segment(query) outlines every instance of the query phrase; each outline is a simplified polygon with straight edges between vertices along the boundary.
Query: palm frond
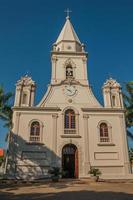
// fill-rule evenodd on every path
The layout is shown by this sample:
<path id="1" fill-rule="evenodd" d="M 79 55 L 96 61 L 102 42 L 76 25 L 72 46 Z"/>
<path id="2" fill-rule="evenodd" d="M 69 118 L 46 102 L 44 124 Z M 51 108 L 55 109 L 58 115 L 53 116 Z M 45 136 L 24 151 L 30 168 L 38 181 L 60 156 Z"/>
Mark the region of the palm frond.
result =
<path id="1" fill-rule="evenodd" d="M 131 133 L 128 129 L 127 132 L 128 137 L 132 139 L 133 141 L 133 133 Z"/>
<path id="2" fill-rule="evenodd" d="M 14 93 L 10 92 L 5 93 L 4 88 L 3 89 L 2 85 L 0 85 L 0 119 L 4 121 L 5 121 L 5 126 L 9 128 L 11 127 L 12 117 L 12 111 L 11 107 L 10 102 L 13 96 L 13 94 Z"/>
<path id="3" fill-rule="evenodd" d="M 133 125 L 133 81 L 131 81 L 125 84 L 125 90 L 123 94 L 124 105 L 126 110 L 125 116 L 126 118 L 126 123 L 127 127 L 132 127 Z"/>

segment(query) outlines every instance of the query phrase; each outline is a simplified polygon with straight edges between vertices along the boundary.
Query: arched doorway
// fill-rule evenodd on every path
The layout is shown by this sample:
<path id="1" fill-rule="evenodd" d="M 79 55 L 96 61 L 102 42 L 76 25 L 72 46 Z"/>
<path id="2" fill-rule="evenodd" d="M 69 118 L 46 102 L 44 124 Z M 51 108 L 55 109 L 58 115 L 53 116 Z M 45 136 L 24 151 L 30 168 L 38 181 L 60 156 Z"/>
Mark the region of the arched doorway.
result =
<path id="1" fill-rule="evenodd" d="M 63 178 L 78 178 L 78 151 L 77 147 L 73 144 L 68 144 L 64 146 L 62 150 L 62 169 L 64 173 L 63 174 Z"/>

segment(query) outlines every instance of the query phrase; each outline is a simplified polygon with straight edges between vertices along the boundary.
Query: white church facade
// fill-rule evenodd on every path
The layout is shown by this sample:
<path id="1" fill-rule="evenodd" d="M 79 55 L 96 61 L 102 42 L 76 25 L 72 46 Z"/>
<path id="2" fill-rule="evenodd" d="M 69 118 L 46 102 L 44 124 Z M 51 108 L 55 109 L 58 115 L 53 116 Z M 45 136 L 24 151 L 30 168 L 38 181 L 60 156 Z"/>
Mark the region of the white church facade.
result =
<path id="1" fill-rule="evenodd" d="M 59 166 L 65 173 L 64 178 L 76 178 L 89 177 L 89 173 L 90 167 L 99 168 L 102 173 L 102 178 L 128 178 L 131 174 L 129 161 L 124 112 L 123 101 L 120 84 L 111 78 L 104 83 L 103 88 L 104 106 L 101 105 L 95 97 L 91 89 L 87 76 L 87 53 L 85 52 L 84 45 L 80 41 L 70 21 L 68 16 L 63 28 L 57 40 L 53 45 L 51 54 L 52 70 L 51 80 L 46 93 L 38 105 L 34 105 L 34 100 L 36 85 L 34 81 L 27 75 L 21 78 L 16 85 L 16 89 L 15 100 L 13 110 L 13 128 L 9 143 L 9 154 L 8 159 L 7 172 L 18 178 L 39 178 L 48 177 L 48 171 L 51 166 Z"/>

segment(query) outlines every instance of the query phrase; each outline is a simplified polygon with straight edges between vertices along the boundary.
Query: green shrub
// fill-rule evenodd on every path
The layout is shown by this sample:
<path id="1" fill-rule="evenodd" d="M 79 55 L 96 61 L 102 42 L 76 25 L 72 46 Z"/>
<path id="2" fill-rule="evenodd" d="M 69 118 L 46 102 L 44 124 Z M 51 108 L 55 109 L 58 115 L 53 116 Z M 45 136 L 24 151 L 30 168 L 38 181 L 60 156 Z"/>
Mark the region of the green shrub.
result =
<path id="1" fill-rule="evenodd" d="M 94 175 L 92 176 L 97 176 L 101 175 L 101 171 L 97 168 L 91 167 L 89 173 L 90 174 Z"/>

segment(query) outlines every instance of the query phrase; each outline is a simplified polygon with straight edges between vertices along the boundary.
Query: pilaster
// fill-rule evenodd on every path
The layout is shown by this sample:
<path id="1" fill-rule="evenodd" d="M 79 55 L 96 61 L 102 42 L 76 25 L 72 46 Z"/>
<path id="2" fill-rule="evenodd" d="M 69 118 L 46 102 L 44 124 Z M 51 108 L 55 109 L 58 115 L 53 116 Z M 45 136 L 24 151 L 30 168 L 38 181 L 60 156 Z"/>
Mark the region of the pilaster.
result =
<path id="1" fill-rule="evenodd" d="M 52 154 L 53 152 L 52 158 L 52 162 L 53 166 L 56 166 L 57 158 L 57 122 L 58 114 L 54 114 L 52 115 L 53 121 L 53 130 L 52 145 Z"/>
<path id="2" fill-rule="evenodd" d="M 88 121 L 89 115 L 88 114 L 84 114 L 83 116 L 84 122 L 84 146 L 85 150 L 84 157 L 84 167 L 85 171 L 84 169 L 85 175 L 85 176 L 89 174 L 88 173 L 90 169 L 90 158 L 89 143 L 89 138 L 88 125 Z"/>
<path id="3" fill-rule="evenodd" d="M 56 69 L 57 57 L 53 55 L 52 58 L 52 78 L 53 82 L 56 82 Z"/>
<path id="4" fill-rule="evenodd" d="M 83 64 L 84 75 L 84 79 L 87 80 L 87 65 L 86 67 L 87 63 L 87 58 L 85 57 L 82 58 Z"/>
<path id="5" fill-rule="evenodd" d="M 119 96 L 120 100 L 121 108 L 124 108 L 123 99 L 122 93 L 121 90 L 119 94 L 120 98 Z"/>
<path id="6" fill-rule="evenodd" d="M 14 105 L 17 106 L 21 105 L 20 104 L 21 94 L 21 87 L 17 87 L 19 88 L 16 88 L 16 93 Z"/>
<path id="7" fill-rule="evenodd" d="M 16 114 L 12 117 L 14 117 L 13 123 L 15 126 L 13 128 L 13 133 L 17 135 L 18 135 L 19 131 L 19 125 L 20 117 L 21 113 L 19 112 L 13 113 Z"/>
<path id="8" fill-rule="evenodd" d="M 30 102 L 30 106 L 34 106 L 34 102 L 35 92 L 35 88 L 32 88 L 31 91 L 31 97 Z"/>
<path id="9" fill-rule="evenodd" d="M 126 175 L 130 174 L 131 173 L 131 169 L 129 161 L 128 146 L 127 141 L 126 128 L 125 124 L 124 113 L 123 116 L 120 116 L 120 123 L 121 127 L 122 141 L 123 154 L 124 160 L 125 174 Z"/>

